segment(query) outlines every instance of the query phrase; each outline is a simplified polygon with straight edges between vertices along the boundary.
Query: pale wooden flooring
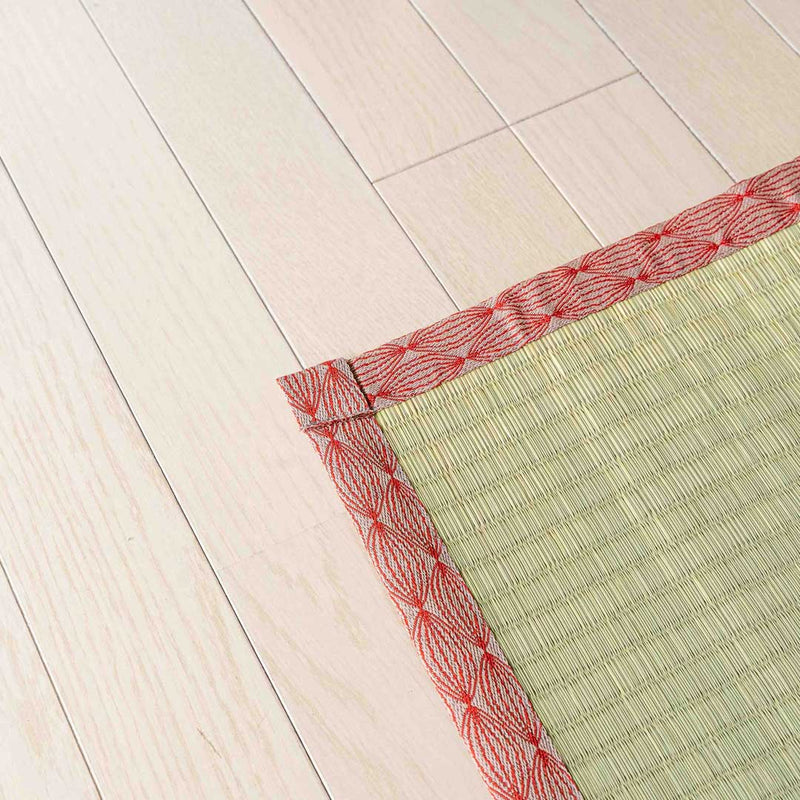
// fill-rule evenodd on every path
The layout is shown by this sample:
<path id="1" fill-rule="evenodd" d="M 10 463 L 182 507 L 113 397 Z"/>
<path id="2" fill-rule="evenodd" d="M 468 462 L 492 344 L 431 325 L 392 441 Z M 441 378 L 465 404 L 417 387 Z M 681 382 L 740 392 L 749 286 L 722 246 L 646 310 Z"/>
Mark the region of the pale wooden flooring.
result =
<path id="1" fill-rule="evenodd" d="M 629 233 L 800 152 L 800 6 L 796 0 L 459 0 L 203 0 L 3 0 L 0 7 L 0 429 L 3 443 L 0 476 L 0 798 L 238 798 L 487 800 L 488 794 L 432 688 L 310 446 L 297 431 L 273 378 L 324 358 L 359 351 L 481 299 L 517 280 Z"/>

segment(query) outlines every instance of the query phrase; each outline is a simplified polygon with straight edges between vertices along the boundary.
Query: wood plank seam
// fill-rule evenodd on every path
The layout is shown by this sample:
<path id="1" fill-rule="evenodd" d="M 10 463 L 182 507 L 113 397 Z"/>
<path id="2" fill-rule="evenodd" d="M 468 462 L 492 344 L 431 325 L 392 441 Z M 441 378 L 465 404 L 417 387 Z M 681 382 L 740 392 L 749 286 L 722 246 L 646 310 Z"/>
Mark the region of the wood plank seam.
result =
<path id="1" fill-rule="evenodd" d="M 99 800 L 103 800 L 103 795 L 100 789 L 95 775 L 70 716 L 67 711 L 62 698 L 43 653 L 30 625 L 29 621 L 20 603 L 19 598 L 6 568 L 1 554 L 0 556 L 0 580 L 4 579 L 7 583 L 10 591 L 46 676 L 51 687 L 71 733 L 73 739 Z M 0 167 L 8 174 L 5 165 L 0 158 Z"/>
<path id="2" fill-rule="evenodd" d="M 408 0 L 409 3 L 427 26 L 472 82 L 507 125 L 515 137 L 526 150 L 534 162 L 554 188 L 564 199 L 576 215 L 583 223 L 594 239 L 600 244 L 600 240 L 587 224 L 583 217 L 574 206 L 570 200 L 561 190 L 550 174 L 545 170 L 519 136 L 515 129 L 509 126 L 508 121 L 502 114 L 497 106 L 476 81 L 470 72 L 451 48 L 440 36 L 417 6 L 414 0 Z"/>
<path id="3" fill-rule="evenodd" d="M 536 157 L 530 147 L 526 142 L 519 134 L 515 126 L 510 129 L 521 145 L 545 175 L 553 186 L 565 200 L 573 211 L 580 219 L 583 224 L 598 244 L 602 245 L 603 243 L 598 231 L 594 228 L 590 222 L 578 209 L 570 198 L 566 190 L 560 183 L 554 175 L 550 174 Z"/>
<path id="4" fill-rule="evenodd" d="M 197 196 L 214 225 L 247 278 L 250 284 L 294 356 L 300 364 L 305 366 L 301 357 L 294 345 L 279 323 L 276 315 L 271 308 L 265 296 L 259 290 L 257 285 L 237 253 L 206 202 L 204 197 L 184 166 L 145 102 L 139 91 L 113 49 L 83 0 L 78 0 L 83 10 L 130 87 L 136 96 L 140 104 L 156 129 Z"/>
<path id="5" fill-rule="evenodd" d="M 624 75 L 620 75 L 590 88 L 572 95 L 558 102 L 551 104 L 532 113 L 524 115 L 518 118 L 510 119 L 489 96 L 461 59 L 453 50 L 439 33 L 436 28 L 420 8 L 415 0 L 407 0 L 430 30 L 448 51 L 464 72 L 492 106 L 505 123 L 505 127 L 509 127 L 546 112 L 584 96 L 592 92 L 630 76 L 638 72 L 630 59 L 623 53 L 624 57 L 631 63 L 632 69 Z M 622 53 L 621 49 L 611 40 L 612 45 Z M 450 152 L 460 146 L 459 145 L 441 153 Z M 609 38 L 602 29 L 603 35 Z M 431 159 L 424 159 L 421 163 Z"/>
<path id="6" fill-rule="evenodd" d="M 466 142 L 456 145 L 441 152 L 373 180 L 373 184 L 376 184 L 441 157 L 447 155 L 505 130 L 512 129 L 514 125 L 519 124 L 537 116 L 548 112 L 593 93 L 599 90 L 637 74 L 637 69 L 615 78 L 559 102 L 516 120 L 507 123 L 503 126 L 476 137 Z"/>
<path id="7" fill-rule="evenodd" d="M 636 67 L 637 71 L 691 133 L 694 137 L 727 174 L 733 182 L 742 176 L 736 176 L 713 150 L 710 145 L 705 142 L 694 128 L 676 109 L 668 99 L 640 68 L 634 59 L 611 35 L 607 29 L 596 16 L 591 13 L 582 0 L 575 0 L 582 9 L 593 21 L 614 46 Z"/>
<path id="8" fill-rule="evenodd" d="M 680 209 L 720 192 L 730 185 L 730 178 L 648 83 L 637 74 L 543 115 L 528 120 L 514 127 L 530 149 L 553 174 L 565 194 L 572 198 L 602 242 L 608 244 L 658 220 L 668 218 Z"/>
<path id="9" fill-rule="evenodd" d="M 373 182 L 329 118 L 322 109 L 316 99 L 284 53 L 274 40 L 246 0 L 241 1 L 264 35 L 274 48 L 298 83 L 302 88 L 320 114 L 325 120 L 329 127 L 364 177 L 371 186 L 391 216 L 397 224 L 452 303 L 455 309 L 460 308 L 449 291 L 443 279 L 424 256 L 396 215 L 373 185 Z"/>
<path id="10" fill-rule="evenodd" d="M 99 798 L 103 798 L 95 773 L 91 765 L 71 717 L 66 708 L 63 699 L 28 619 L 20 602 L 19 597 L 0 553 L 0 571 L 6 580 L 34 647 L 68 725 L 77 748 Z M 37 224 L 32 215 L 0 154 L 0 169 L 8 178 L 38 237 L 55 267 L 55 262 Z"/>
<path id="11" fill-rule="evenodd" d="M 783 41 L 800 57 L 800 49 L 786 36 L 780 30 L 771 20 L 752 0 L 746 0 L 747 3 L 763 20 L 775 33 Z"/>
<path id="12" fill-rule="evenodd" d="M 629 72 L 586 90 L 535 112 L 534 113 L 509 122 L 508 128 L 526 121 L 532 118 L 548 112 L 582 98 L 595 92 L 631 77 L 640 73 L 634 68 Z"/>
<path id="13" fill-rule="evenodd" d="M 427 163 L 466 147 L 507 129 L 509 125 L 504 125 L 493 130 L 480 135 L 423 159 L 404 167 L 370 180 L 374 186 L 383 181 Z"/>
<path id="14" fill-rule="evenodd" d="M 51 263 L 58 274 L 60 279 L 107 370 L 144 443 L 190 531 L 197 545 L 244 636 L 250 649 L 258 662 L 270 688 L 275 695 L 308 761 L 317 777 L 326 796 L 333 800 L 327 784 L 310 753 L 284 700 L 283 696 L 278 690 L 247 629 L 229 595 L 218 573 L 180 501 L 170 480 L 156 454 L 154 449 L 107 359 L 85 315 L 56 260 L 10 171 L 0 156 L 0 166 L 6 172 L 23 207 L 47 253 Z M 57 695 L 91 775 L 93 782 L 97 785 L 93 772 L 80 744 L 80 740 L 73 726 L 71 719 L 56 689 Z M 34 636 L 34 642 L 39 652 L 39 648 Z M 43 657 L 40 653 L 43 662 L 47 668 Z M 13 586 L 9 577 L 9 585 Z"/>

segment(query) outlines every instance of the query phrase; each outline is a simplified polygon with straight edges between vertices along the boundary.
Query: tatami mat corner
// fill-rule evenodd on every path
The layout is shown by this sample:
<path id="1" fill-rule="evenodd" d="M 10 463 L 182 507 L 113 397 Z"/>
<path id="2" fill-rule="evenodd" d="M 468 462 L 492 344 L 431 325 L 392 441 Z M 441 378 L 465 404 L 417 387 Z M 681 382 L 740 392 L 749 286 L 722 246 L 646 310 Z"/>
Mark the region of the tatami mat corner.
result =
<path id="1" fill-rule="evenodd" d="M 800 159 L 793 160 L 678 215 L 673 219 L 510 288 L 485 302 L 352 359 L 339 359 L 281 378 L 281 386 L 331 476 L 426 666 L 494 796 L 506 800 L 577 798 L 592 800 L 800 797 L 800 560 Z"/>

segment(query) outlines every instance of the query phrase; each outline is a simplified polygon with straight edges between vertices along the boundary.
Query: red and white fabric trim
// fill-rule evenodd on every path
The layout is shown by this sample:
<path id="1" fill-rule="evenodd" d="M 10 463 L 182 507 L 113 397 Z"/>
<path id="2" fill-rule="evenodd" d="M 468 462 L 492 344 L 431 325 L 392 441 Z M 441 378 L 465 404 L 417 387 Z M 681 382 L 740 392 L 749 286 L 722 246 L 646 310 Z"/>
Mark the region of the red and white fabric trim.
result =
<path id="1" fill-rule="evenodd" d="M 558 757 L 526 695 L 502 653 L 474 599 L 436 531 L 423 504 L 405 476 L 380 427 L 369 414 L 370 410 L 346 360 L 340 359 L 279 379 L 299 420 L 304 425 L 358 529 L 369 554 L 435 684 L 496 800 L 577 800 L 581 797 L 563 762 Z"/>
<path id="2" fill-rule="evenodd" d="M 501 358 L 562 326 L 664 282 L 683 275 L 783 229 L 800 220 L 800 157 L 753 178 L 737 183 L 727 191 L 650 228 L 515 285 L 476 306 L 456 312 L 445 319 L 354 357 L 349 363 L 372 409 L 378 410 L 424 392 L 488 362 Z"/>

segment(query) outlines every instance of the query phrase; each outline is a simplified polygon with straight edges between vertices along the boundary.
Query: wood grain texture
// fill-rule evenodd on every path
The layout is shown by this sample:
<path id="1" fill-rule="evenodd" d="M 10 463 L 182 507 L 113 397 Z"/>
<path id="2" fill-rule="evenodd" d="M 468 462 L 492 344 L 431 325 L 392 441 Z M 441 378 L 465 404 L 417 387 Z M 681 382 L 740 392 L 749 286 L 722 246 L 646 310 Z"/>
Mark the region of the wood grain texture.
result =
<path id="1" fill-rule="evenodd" d="M 597 242 L 510 130 L 503 130 L 377 183 L 378 188 L 461 308 L 472 305 L 541 270 L 556 266 L 595 246 Z"/>
<path id="2" fill-rule="evenodd" d="M 4 574 L 0 571 L 0 800 L 98 800 L 98 795 L 19 608 Z M 8 257 L 7 244 L 9 240 L 4 228 L 8 221 L 0 216 L 0 253 Z M 4 172 L 0 172 L 3 183 L 7 180 Z"/>
<path id="3" fill-rule="evenodd" d="M 0 215 L 7 227 L 1 245 L 4 277 L 0 290 L 4 344 L 0 372 L 15 378 L 4 386 L 0 416 L 4 494 L 0 533 L 0 551 L 23 610 L 42 651 L 104 798 L 161 797 L 226 798 L 326 798 L 320 782 L 90 335 L 4 172 L 0 187 Z M 23 33 L 20 26 L 4 12 L 2 29 Z"/>
<path id="4" fill-rule="evenodd" d="M 501 119 L 407 0 L 331 0 L 321 3 L 310 0 L 249 0 L 249 5 L 371 179 L 378 179 L 503 126 Z"/>
<path id="5" fill-rule="evenodd" d="M 374 568 L 332 488 L 321 477 L 315 500 L 320 523 L 223 571 L 223 578 L 235 596 L 242 615 L 250 621 L 259 646 L 272 653 L 271 671 L 275 679 L 303 710 L 297 721 L 316 725 L 310 745 L 334 797 L 392 800 L 399 798 L 450 800 L 489 800 L 489 794 L 467 749 L 457 738 L 456 730 L 407 636 L 384 589 L 374 577 Z M 320 460 L 305 441 L 308 457 Z"/>
<path id="6" fill-rule="evenodd" d="M 3 107 L 11 111 L 0 120 L 0 148 L 133 410 L 268 669 L 333 797 L 349 798 L 487 798 L 483 783 L 380 585 L 315 454 L 297 428 L 274 378 L 299 366 L 173 158 L 86 17 L 78 8 L 20 1 L 4 20 Z M 270 720 L 252 745 L 264 745 Z M 357 600 L 342 600 L 345 585 Z"/>
<path id="7" fill-rule="evenodd" d="M 751 5 L 756 8 L 777 31 L 793 46 L 796 51 L 800 54 L 800 6 L 796 0 L 750 0 Z"/>
<path id="8" fill-rule="evenodd" d="M 733 181 L 650 86 L 638 74 L 608 86 L 519 124 L 516 129 L 535 157 L 604 245 L 658 222 L 727 188 Z"/>
<path id="9" fill-rule="evenodd" d="M 453 311 L 452 304 L 349 154 L 240 0 L 211 0 L 200 5 L 189 0 L 106 0 L 90 5 L 92 15 L 279 323 L 292 320 L 291 342 L 309 364 L 340 355 L 359 352 L 395 336 L 398 330 L 415 329 Z M 341 306 L 346 305 L 355 312 L 343 320 Z"/>
<path id="10" fill-rule="evenodd" d="M 412 0 L 416 6 L 499 110 L 507 122 L 514 122 L 631 73 L 634 68 L 574 0 L 552 0 L 543 3 L 536 0 L 469 0 L 455 3 L 448 0 Z"/>
<path id="11" fill-rule="evenodd" d="M 800 105 L 800 58 L 744 0 L 654 0 L 644 3 L 632 3 L 627 0 L 580 0 L 629 57 L 736 179 L 746 178 L 796 156 L 800 149 L 800 127 L 797 122 Z"/>

